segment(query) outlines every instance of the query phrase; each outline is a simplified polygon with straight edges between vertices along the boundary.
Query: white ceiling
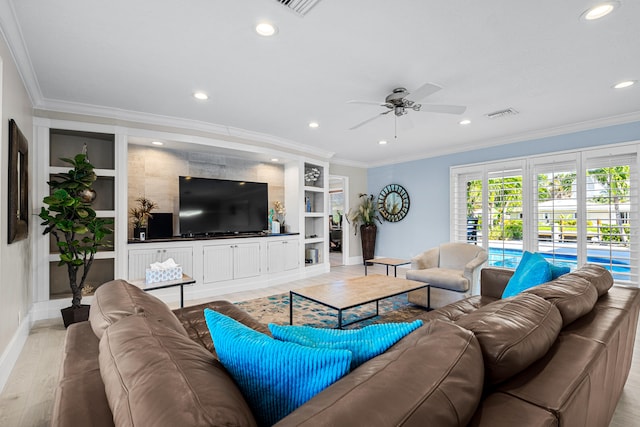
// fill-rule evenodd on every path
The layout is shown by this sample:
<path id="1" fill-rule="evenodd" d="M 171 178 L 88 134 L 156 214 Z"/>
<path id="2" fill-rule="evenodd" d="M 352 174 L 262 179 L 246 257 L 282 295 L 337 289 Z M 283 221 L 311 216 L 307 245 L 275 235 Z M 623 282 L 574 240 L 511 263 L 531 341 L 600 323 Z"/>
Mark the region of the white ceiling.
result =
<path id="1" fill-rule="evenodd" d="M 164 116 L 250 131 L 255 137 L 300 144 L 335 153 L 334 159 L 348 163 L 371 166 L 566 132 L 640 120 L 640 84 L 621 90 L 614 90 L 611 85 L 626 79 L 640 80 L 640 0 L 621 0 L 622 6 L 601 21 L 581 21 L 580 14 L 598 0 L 479 1 L 371 0 L 321 0 L 304 18 L 297 15 L 273 0 L 110 0 L 2 0 L 0 21 L 36 107 L 64 111 L 95 111 L 121 118 L 137 112 L 136 117 Z M 398 119 L 398 134 L 394 142 L 394 114 L 386 115 L 354 131 L 348 128 L 385 110 L 378 106 L 348 104 L 349 99 L 381 101 L 396 87 L 403 86 L 412 91 L 428 81 L 444 87 L 421 103 L 466 105 L 469 109 L 461 116 L 411 111 Z M 262 38 L 252 30 L 257 22 L 266 18 L 280 29 L 274 38 Z M 488 119 L 485 114 L 511 106 L 521 114 L 508 118 Z M 209 101 L 196 101 L 191 95 L 198 89 L 209 94 Z M 463 117 L 473 121 L 468 127 L 457 124 Z M 316 120 L 321 127 L 311 130 L 306 124 Z M 386 147 L 376 144 L 381 138 L 391 141 Z M 407 130 L 407 118 L 414 126 Z"/>

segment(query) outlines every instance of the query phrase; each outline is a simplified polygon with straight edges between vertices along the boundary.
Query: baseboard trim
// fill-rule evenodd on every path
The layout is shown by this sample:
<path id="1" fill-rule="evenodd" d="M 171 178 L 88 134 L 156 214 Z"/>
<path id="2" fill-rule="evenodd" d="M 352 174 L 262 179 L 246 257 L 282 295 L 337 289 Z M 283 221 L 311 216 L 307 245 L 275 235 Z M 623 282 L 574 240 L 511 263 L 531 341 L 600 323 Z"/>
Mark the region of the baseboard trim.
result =
<path id="1" fill-rule="evenodd" d="M 29 334 L 31 326 L 33 323 L 30 312 L 22 321 L 4 352 L 0 357 L 0 392 L 2 392 L 15 365 L 25 344 Z"/>

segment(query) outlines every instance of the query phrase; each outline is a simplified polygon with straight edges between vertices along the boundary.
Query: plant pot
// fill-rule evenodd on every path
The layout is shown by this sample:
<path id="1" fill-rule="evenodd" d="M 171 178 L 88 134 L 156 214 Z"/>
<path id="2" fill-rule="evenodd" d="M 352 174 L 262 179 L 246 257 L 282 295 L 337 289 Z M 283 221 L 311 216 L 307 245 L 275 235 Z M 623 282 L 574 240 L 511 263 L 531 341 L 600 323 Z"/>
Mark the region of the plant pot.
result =
<path id="1" fill-rule="evenodd" d="M 133 235 L 134 239 L 136 239 L 145 240 L 146 236 L 146 232 L 147 228 L 145 227 L 135 227 L 133 231 Z M 141 233 L 143 237 L 142 239 L 141 237 Z"/>
<path id="2" fill-rule="evenodd" d="M 89 317 L 89 313 L 90 305 L 83 304 L 78 308 L 72 306 L 61 309 L 61 312 L 65 328 L 74 323 L 82 322 L 83 321 L 87 321 Z"/>
<path id="3" fill-rule="evenodd" d="M 375 246 L 377 230 L 377 226 L 374 224 L 369 225 L 361 225 L 360 229 L 362 248 L 363 260 L 363 264 L 372 265 L 371 263 L 366 264 L 366 260 L 374 258 L 375 250 Z"/>

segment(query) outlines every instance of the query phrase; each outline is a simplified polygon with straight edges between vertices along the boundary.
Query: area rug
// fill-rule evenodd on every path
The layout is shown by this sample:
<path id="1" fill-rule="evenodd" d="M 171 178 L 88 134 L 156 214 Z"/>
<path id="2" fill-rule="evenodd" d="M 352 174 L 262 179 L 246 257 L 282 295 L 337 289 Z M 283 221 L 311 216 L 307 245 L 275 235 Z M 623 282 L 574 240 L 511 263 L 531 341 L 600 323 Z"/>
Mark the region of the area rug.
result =
<path id="1" fill-rule="evenodd" d="M 401 295 L 381 300 L 379 304 L 379 315 L 363 321 L 346 326 L 345 329 L 357 328 L 376 323 L 404 322 L 413 320 L 418 316 L 425 313 L 427 309 L 408 303 L 407 294 Z M 236 303 L 241 308 L 246 311 L 259 321 L 263 323 L 289 324 L 289 293 L 275 295 Z M 333 328 L 337 327 L 337 311 L 309 300 L 294 295 L 293 325 Z M 374 314 L 376 309 L 375 303 L 370 303 L 343 311 L 343 323 L 348 323 L 360 318 L 367 317 Z"/>

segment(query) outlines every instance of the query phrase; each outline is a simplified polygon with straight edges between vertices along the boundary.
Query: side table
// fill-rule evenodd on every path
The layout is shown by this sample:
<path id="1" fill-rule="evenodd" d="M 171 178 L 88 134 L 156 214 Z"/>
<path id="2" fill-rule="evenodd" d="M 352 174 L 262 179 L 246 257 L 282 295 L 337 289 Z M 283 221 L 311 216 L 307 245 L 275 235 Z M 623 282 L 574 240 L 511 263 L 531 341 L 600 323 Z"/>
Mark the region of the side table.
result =
<path id="1" fill-rule="evenodd" d="M 195 280 L 189 276 L 185 274 L 183 274 L 182 278 L 174 280 L 158 282 L 147 284 L 145 279 L 140 279 L 130 280 L 129 283 L 139 287 L 145 291 L 148 291 L 173 287 L 180 286 L 180 308 L 184 307 L 184 293 L 183 291 L 184 285 L 194 284 Z"/>
<path id="2" fill-rule="evenodd" d="M 394 266 L 394 277 L 397 277 L 397 266 L 409 264 L 412 262 L 409 260 L 398 259 L 392 258 L 378 258 L 376 259 L 370 259 L 365 261 L 365 277 L 367 274 L 367 263 L 386 265 L 386 271 L 387 277 L 389 274 L 389 266 Z"/>

